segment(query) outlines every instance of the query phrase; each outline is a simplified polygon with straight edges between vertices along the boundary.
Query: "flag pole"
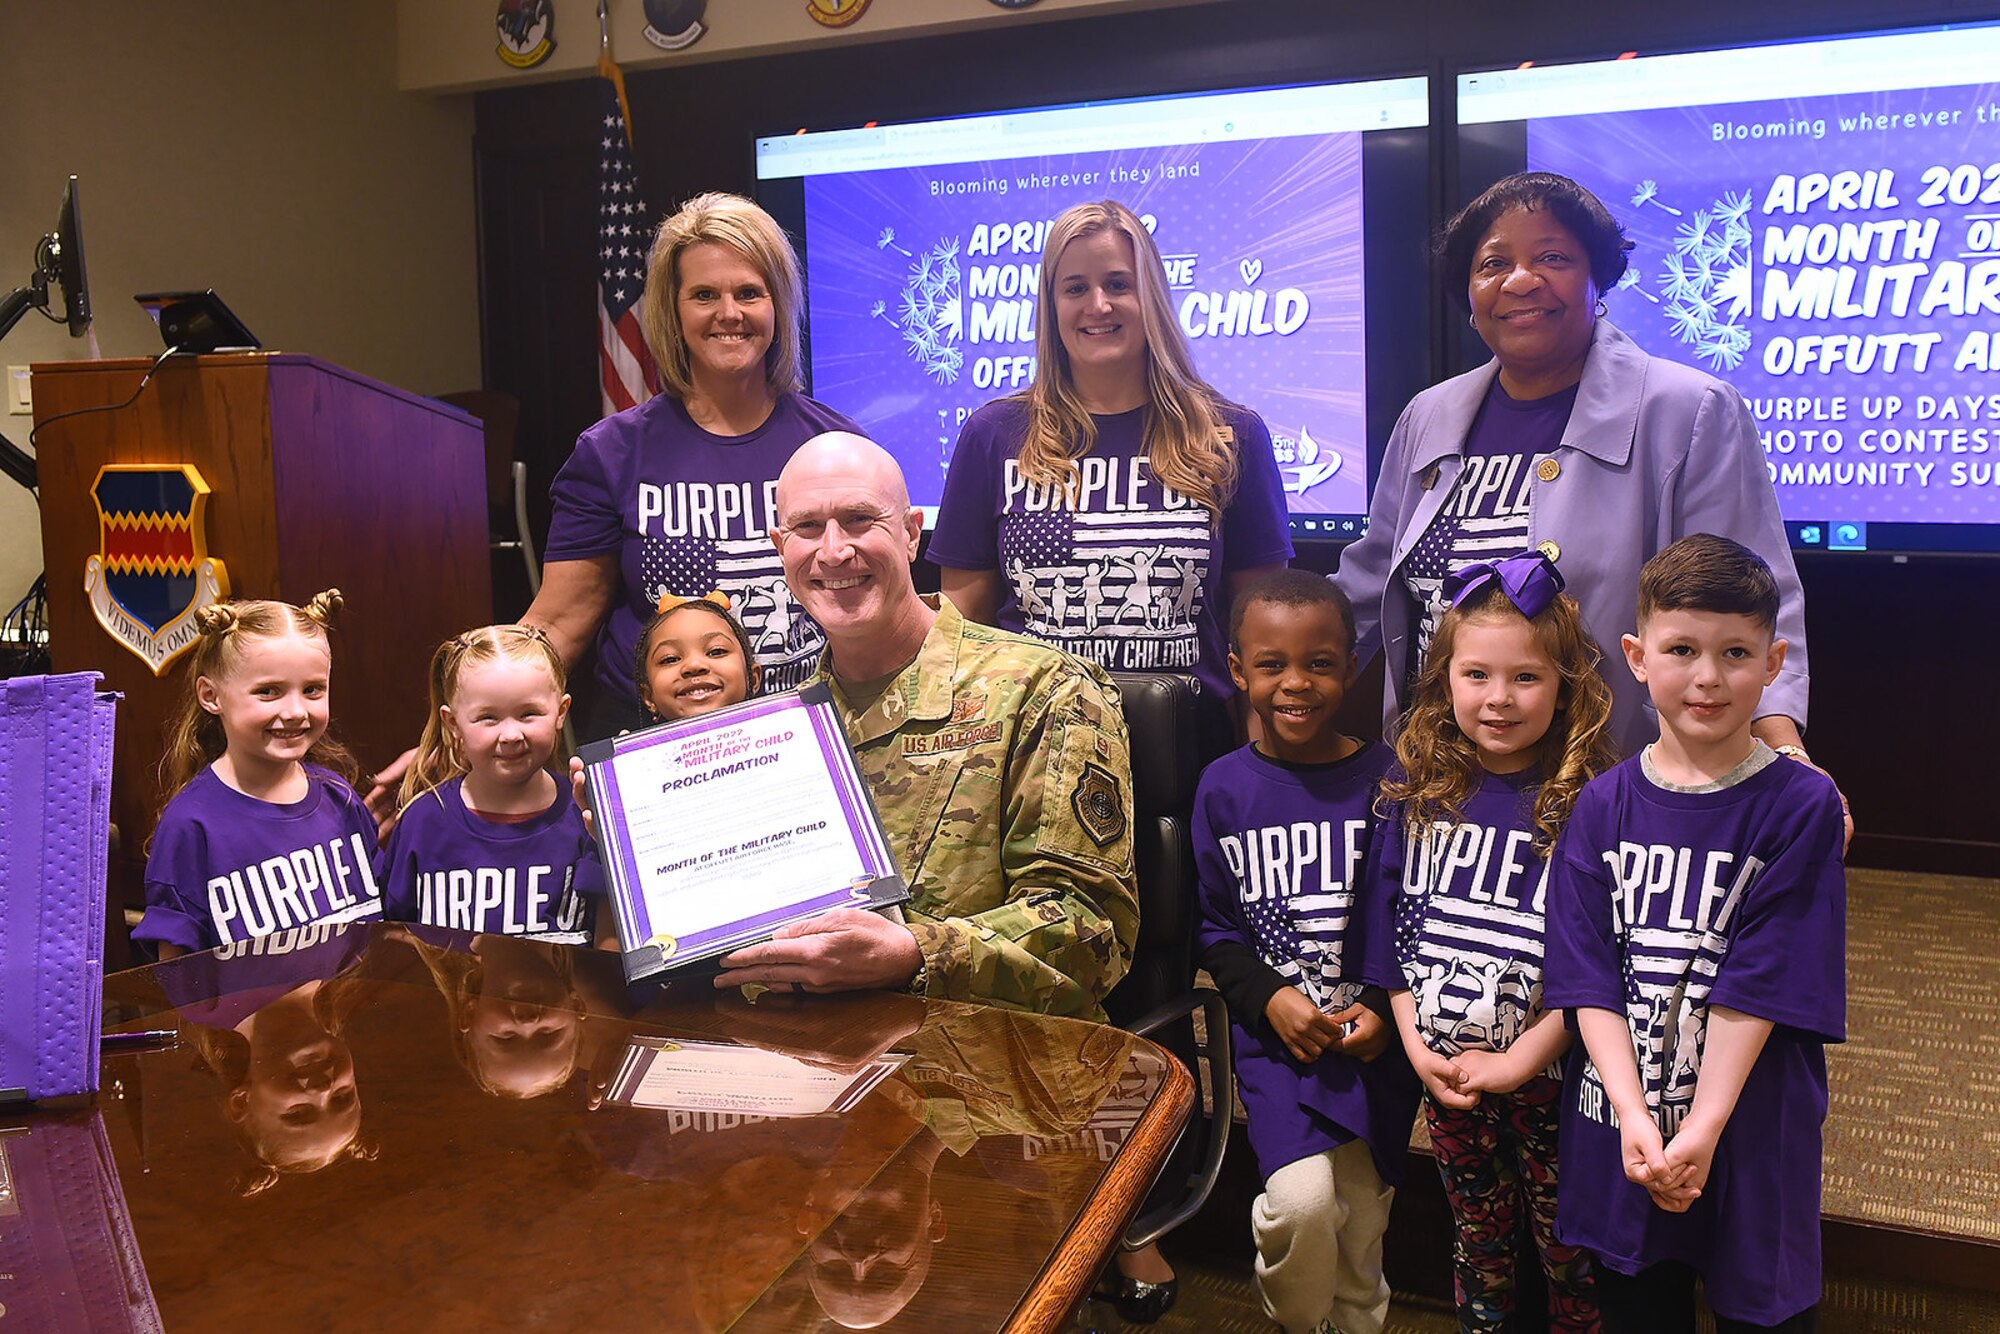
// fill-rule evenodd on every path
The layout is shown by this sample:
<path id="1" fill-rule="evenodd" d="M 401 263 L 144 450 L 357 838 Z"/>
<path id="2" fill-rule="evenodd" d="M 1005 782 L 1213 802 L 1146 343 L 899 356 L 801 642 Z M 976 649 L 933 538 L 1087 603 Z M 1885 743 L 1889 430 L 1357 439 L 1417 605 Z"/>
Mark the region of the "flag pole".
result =
<path id="1" fill-rule="evenodd" d="M 611 82 L 616 94 L 628 144 L 632 142 L 631 118 L 626 90 L 621 71 L 612 59 L 609 20 L 609 0 L 598 0 L 597 15 L 600 32 L 600 49 L 597 64 L 597 73 Z"/>

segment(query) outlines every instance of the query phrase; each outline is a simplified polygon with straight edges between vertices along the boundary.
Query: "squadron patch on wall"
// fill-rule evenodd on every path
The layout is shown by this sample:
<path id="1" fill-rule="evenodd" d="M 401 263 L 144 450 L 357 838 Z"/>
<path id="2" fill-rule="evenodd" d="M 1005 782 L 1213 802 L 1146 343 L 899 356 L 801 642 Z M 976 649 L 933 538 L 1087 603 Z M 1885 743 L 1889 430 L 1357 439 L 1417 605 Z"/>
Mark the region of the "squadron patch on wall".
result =
<path id="1" fill-rule="evenodd" d="M 679 50 L 691 46 L 705 34 L 707 29 L 704 23 L 706 0 L 644 0 L 643 6 L 647 24 L 643 32 L 645 39 L 657 47 L 668 50 Z"/>
<path id="2" fill-rule="evenodd" d="M 496 52 L 507 65 L 520 69 L 531 68 L 547 60 L 554 50 L 553 21 L 553 0 L 500 0 L 495 19 L 499 43 Z"/>
<path id="3" fill-rule="evenodd" d="M 869 6 L 872 0 L 808 0 L 807 11 L 813 19 L 824 26 L 833 27 L 845 27 L 859 19 Z"/>
<path id="4" fill-rule="evenodd" d="M 99 522 L 99 551 L 86 559 L 84 586 L 95 618 L 110 635 L 146 662 L 156 676 L 200 637 L 193 618 L 199 609 L 228 597 L 230 585 L 223 561 L 207 556 L 204 512 L 210 489 L 193 465 L 104 465 L 91 488 Z"/>
<path id="5" fill-rule="evenodd" d="M 1080 826 L 1089 837 L 1101 847 L 1109 846 L 1124 834 L 1126 827 L 1126 814 L 1120 798 L 1117 780 L 1108 770 L 1094 763 L 1086 763 L 1072 795 L 1072 805 Z"/>

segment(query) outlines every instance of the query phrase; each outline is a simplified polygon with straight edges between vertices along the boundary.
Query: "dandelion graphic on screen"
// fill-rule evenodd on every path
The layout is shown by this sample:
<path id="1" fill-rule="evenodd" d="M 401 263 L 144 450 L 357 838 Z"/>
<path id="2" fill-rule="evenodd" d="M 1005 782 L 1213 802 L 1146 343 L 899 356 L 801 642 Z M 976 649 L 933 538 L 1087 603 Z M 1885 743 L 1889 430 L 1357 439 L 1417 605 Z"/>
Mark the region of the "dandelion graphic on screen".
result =
<path id="1" fill-rule="evenodd" d="M 938 385 L 954 385 L 963 367 L 961 281 L 958 239 L 948 237 L 916 255 L 896 244 L 893 229 L 884 229 L 877 249 L 898 251 L 910 258 L 893 322 L 900 331 L 905 351 Z M 887 320 L 887 303 L 875 303 L 870 315 Z"/>
<path id="2" fill-rule="evenodd" d="M 1672 249 L 1658 268 L 1658 295 L 1646 289 L 1636 270 L 1629 270 L 1617 289 L 1631 289 L 1660 308 L 1673 337 L 1716 373 L 1741 366 L 1752 342 L 1748 321 L 1753 291 L 1752 238 L 1747 219 L 1751 205 L 1750 191 L 1726 190 L 1706 206 L 1687 212 L 1660 199 L 1656 182 L 1646 179 L 1633 188 L 1634 205 L 1650 205 L 1680 220 L 1674 226 Z"/>

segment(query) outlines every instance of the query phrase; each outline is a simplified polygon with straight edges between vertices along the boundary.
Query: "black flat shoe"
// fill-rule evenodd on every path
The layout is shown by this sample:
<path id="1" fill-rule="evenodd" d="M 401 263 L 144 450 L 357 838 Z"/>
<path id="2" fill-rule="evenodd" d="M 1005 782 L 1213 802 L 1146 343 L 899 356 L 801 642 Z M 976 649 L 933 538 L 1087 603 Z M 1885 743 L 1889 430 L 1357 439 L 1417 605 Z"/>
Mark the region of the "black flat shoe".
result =
<path id="1" fill-rule="evenodd" d="M 1173 1278 L 1161 1283 L 1151 1283 L 1121 1275 L 1114 1268 L 1101 1279 L 1093 1294 L 1093 1298 L 1109 1302 L 1125 1322 L 1132 1324 L 1149 1325 L 1155 1323 L 1175 1305 L 1178 1295 L 1178 1280 Z"/>

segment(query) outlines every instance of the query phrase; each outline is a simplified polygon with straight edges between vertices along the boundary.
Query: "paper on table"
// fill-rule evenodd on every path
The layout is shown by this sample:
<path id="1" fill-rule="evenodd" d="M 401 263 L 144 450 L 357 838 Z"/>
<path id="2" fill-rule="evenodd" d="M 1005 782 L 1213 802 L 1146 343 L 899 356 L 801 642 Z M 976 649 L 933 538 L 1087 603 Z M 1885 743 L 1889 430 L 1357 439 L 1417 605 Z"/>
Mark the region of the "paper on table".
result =
<path id="1" fill-rule="evenodd" d="M 727 1043 L 641 1038 L 633 1041 L 606 1095 L 606 1102 L 646 1108 L 722 1112 L 771 1117 L 795 1117 L 846 1111 L 909 1058 L 892 1052 L 856 1067 L 829 1068 L 766 1049 Z"/>

